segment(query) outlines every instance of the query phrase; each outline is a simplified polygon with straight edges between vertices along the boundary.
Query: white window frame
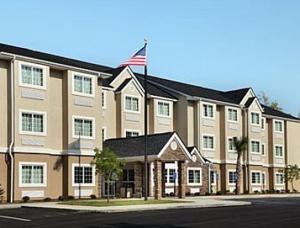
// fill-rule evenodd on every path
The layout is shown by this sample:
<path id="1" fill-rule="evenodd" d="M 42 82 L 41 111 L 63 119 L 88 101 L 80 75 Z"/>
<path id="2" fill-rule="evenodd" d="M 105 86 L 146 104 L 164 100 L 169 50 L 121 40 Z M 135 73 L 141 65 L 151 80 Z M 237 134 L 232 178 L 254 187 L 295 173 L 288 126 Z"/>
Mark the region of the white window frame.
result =
<path id="1" fill-rule="evenodd" d="M 262 172 L 259 170 L 251 170 L 251 185 L 262 185 Z M 254 173 L 259 173 L 259 182 L 253 183 L 253 179 L 252 174 Z"/>
<path id="2" fill-rule="evenodd" d="M 172 107 L 171 109 L 172 105 L 172 102 L 163 100 L 156 100 L 156 115 L 159 117 L 169 118 L 171 117 Z M 165 115 L 159 114 L 159 110 L 158 105 L 160 103 L 168 104 L 169 106 L 169 115 Z"/>
<path id="3" fill-rule="evenodd" d="M 239 122 L 239 118 L 238 113 L 239 113 L 237 108 L 229 107 L 227 107 L 227 120 L 228 122 L 237 123 Z M 230 115 L 229 114 L 229 110 L 237 111 L 236 112 L 237 116 L 237 120 L 231 120 L 229 119 Z"/>
<path id="4" fill-rule="evenodd" d="M 125 129 L 124 132 L 124 137 L 126 137 L 126 134 L 127 132 L 138 133 L 138 137 L 139 136 L 141 135 L 141 131 L 140 130 L 130 129 Z"/>
<path id="5" fill-rule="evenodd" d="M 20 61 L 19 64 L 19 86 L 23 87 L 27 87 L 30 88 L 46 90 L 47 88 L 47 82 L 46 77 L 47 79 L 46 71 L 47 73 L 47 67 L 39 64 L 32 63 Z M 42 73 L 43 75 L 42 79 L 43 83 L 43 86 L 34 85 L 30 84 L 23 83 L 22 80 L 22 66 L 25 66 L 38 68 L 42 69 Z"/>
<path id="6" fill-rule="evenodd" d="M 76 163 L 72 163 L 72 185 L 73 187 L 84 186 L 90 187 L 95 186 L 95 179 L 96 177 L 95 166 L 90 164 L 85 163 L 83 164 Z M 88 183 L 81 183 L 83 184 L 75 183 L 75 167 L 83 167 L 83 171 L 84 169 L 84 167 L 91 167 L 92 169 L 92 183 L 86 184 Z M 84 180 L 84 172 L 83 174 L 83 182 Z"/>
<path id="7" fill-rule="evenodd" d="M 215 139 L 216 141 L 216 139 L 215 135 L 211 134 L 202 134 L 201 140 L 201 144 L 202 150 L 207 151 L 215 151 L 216 143 Z M 204 138 L 205 136 L 209 137 L 213 137 L 213 148 L 204 148 Z"/>
<path id="8" fill-rule="evenodd" d="M 175 184 L 175 186 L 179 186 L 178 185 L 178 167 L 177 163 L 166 163 L 165 166 L 165 170 L 162 176 L 164 176 L 161 178 L 165 178 L 165 172 L 166 170 L 167 180 L 165 183 L 166 186 L 171 187 L 169 186 L 174 186 L 174 185 Z M 171 169 L 174 169 L 177 177 L 175 181 L 175 183 L 172 183 L 170 182 L 169 181 L 170 174 L 169 170 Z"/>
<path id="9" fill-rule="evenodd" d="M 266 129 L 266 119 L 267 118 L 263 117 L 261 119 L 261 129 L 264 130 Z"/>
<path id="10" fill-rule="evenodd" d="M 251 111 L 250 114 L 250 118 L 249 116 L 250 120 L 250 124 L 254 126 L 260 126 L 261 128 L 261 113 L 256 111 Z M 258 124 L 254 123 L 252 123 L 252 114 L 258 114 L 259 116 L 258 117 L 259 123 Z"/>
<path id="11" fill-rule="evenodd" d="M 273 119 L 273 130 L 275 133 L 279 133 L 283 134 L 284 132 L 284 121 L 275 119 L 274 121 Z M 276 128 L 276 122 L 278 122 L 282 124 L 282 131 L 277 131 Z"/>
<path id="12" fill-rule="evenodd" d="M 230 147 L 229 140 L 232 139 L 234 144 L 234 138 L 236 137 L 227 137 L 227 151 L 233 153 L 237 153 L 237 150 L 230 150 L 229 145 Z"/>
<path id="13" fill-rule="evenodd" d="M 216 115 L 216 105 L 212 103 L 204 102 L 202 102 L 201 105 L 202 113 L 201 111 L 202 115 L 202 118 L 214 120 Z M 212 106 L 212 111 L 213 117 L 205 116 L 204 113 L 204 105 L 207 105 Z"/>
<path id="14" fill-rule="evenodd" d="M 252 154 L 261 154 L 261 141 L 259 140 L 252 139 L 251 141 L 250 139 L 250 144 L 251 150 L 250 150 Z M 258 149 L 259 147 L 259 152 L 253 151 L 252 144 L 252 142 L 258 142 L 259 144 Z"/>
<path id="15" fill-rule="evenodd" d="M 284 186 L 285 185 L 284 174 L 283 172 L 275 172 L 275 185 L 280 186 Z M 283 175 L 283 183 L 278 183 L 277 180 L 277 176 L 278 174 Z"/>
<path id="16" fill-rule="evenodd" d="M 47 136 L 47 113 L 45 112 L 40 111 L 36 111 L 30 110 L 20 109 L 19 112 L 19 134 L 24 135 L 42 136 Z M 26 113 L 33 114 L 43 115 L 43 132 L 37 132 L 23 131 L 22 128 L 22 113 Z"/>
<path id="17" fill-rule="evenodd" d="M 274 157 L 279 158 L 284 158 L 285 157 L 285 153 L 284 146 L 281 144 L 275 144 L 274 147 Z M 276 147 L 281 147 L 282 149 L 282 156 L 277 156 L 276 153 Z"/>
<path id="18" fill-rule="evenodd" d="M 74 95 L 86 97 L 95 97 L 95 76 L 91 75 L 78 72 L 72 72 L 72 94 Z M 91 78 L 91 84 L 92 84 L 91 86 L 92 94 L 87 94 L 83 92 L 79 92 L 75 91 L 75 76 L 79 76 L 85 78 Z"/>
<path id="19" fill-rule="evenodd" d="M 188 167 L 187 170 L 187 185 L 190 186 L 202 186 L 202 168 L 194 167 Z M 189 171 L 200 171 L 200 183 L 195 183 L 195 178 L 193 183 L 189 182 Z"/>
<path id="20" fill-rule="evenodd" d="M 103 90 L 102 89 L 101 98 L 101 105 L 102 109 L 106 109 L 107 107 L 107 91 Z"/>
<path id="21" fill-rule="evenodd" d="M 229 178 L 229 173 L 232 172 L 236 173 L 236 170 L 230 169 L 228 170 L 227 171 L 227 181 L 229 186 L 235 186 L 236 182 L 232 183 L 230 183 Z M 235 179 L 235 181 L 236 181 L 236 180 Z"/>
<path id="22" fill-rule="evenodd" d="M 123 106 L 124 106 L 123 108 L 124 112 L 131 113 L 140 113 L 141 111 L 141 100 L 139 96 L 132 95 L 126 94 L 124 96 L 124 102 Z M 126 108 L 126 97 L 137 98 L 138 100 L 138 111 L 128 110 Z"/>
<path id="23" fill-rule="evenodd" d="M 101 131 L 102 137 L 101 135 L 101 139 L 103 139 L 102 144 L 107 138 L 107 127 L 105 126 L 103 126 Z"/>
<path id="24" fill-rule="evenodd" d="M 94 117 L 80 116 L 76 115 L 72 115 L 72 137 L 73 139 L 77 139 L 81 138 L 82 139 L 95 139 L 95 119 Z M 84 135 L 79 136 L 75 135 L 75 119 L 91 120 L 92 122 L 92 137 L 86 136 L 82 136 Z"/>
<path id="25" fill-rule="evenodd" d="M 19 187 L 47 187 L 47 163 L 45 162 L 28 162 L 22 161 L 20 162 L 19 163 Z M 22 166 L 43 166 L 43 183 L 39 184 L 34 184 L 22 183 Z"/>

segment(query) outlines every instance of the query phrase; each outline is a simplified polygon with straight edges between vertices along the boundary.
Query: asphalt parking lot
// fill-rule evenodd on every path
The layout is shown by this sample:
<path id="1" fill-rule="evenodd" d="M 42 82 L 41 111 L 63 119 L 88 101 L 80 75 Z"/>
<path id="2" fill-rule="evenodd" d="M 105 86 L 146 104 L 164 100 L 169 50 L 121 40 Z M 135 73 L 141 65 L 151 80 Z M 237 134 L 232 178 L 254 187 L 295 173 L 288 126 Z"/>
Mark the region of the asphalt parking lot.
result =
<path id="1" fill-rule="evenodd" d="M 193 227 L 207 227 L 211 228 L 218 227 L 247 227 L 270 227 L 274 228 L 285 227 L 300 227 L 300 198 L 281 198 L 279 199 L 253 199 L 245 201 L 250 201 L 254 204 L 250 206 L 224 207 L 220 208 L 179 209 L 154 211 L 119 213 L 104 214 L 98 213 L 89 213 L 73 211 L 46 209 L 34 209 L 30 208 L 8 209 L 0 210 L 0 227 L 70 227 L 74 228 L 79 227 L 88 227 L 92 228 L 105 227 L 122 227 L 120 228 L 151 227 L 155 228 L 162 227 L 172 228 Z"/>

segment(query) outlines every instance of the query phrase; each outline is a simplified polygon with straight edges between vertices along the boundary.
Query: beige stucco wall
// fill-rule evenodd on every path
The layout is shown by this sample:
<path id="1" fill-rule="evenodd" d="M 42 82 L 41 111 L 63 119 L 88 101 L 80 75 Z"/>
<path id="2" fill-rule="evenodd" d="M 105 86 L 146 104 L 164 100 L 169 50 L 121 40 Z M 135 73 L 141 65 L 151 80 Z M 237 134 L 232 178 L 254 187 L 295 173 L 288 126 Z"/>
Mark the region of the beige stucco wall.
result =
<path id="1" fill-rule="evenodd" d="M 8 187 L 7 184 L 8 183 L 7 176 L 7 165 L 5 159 L 5 155 L 4 153 L 0 153 L 0 179 L 1 189 L 2 187 L 5 192 L 3 195 L 3 200 L 5 201 L 7 198 L 8 189 L 6 188 Z M 1 198 L 0 200 L 1 202 Z"/>
<path id="2" fill-rule="evenodd" d="M 153 127 L 153 133 L 157 133 L 168 132 L 173 131 L 173 103 L 172 101 L 168 101 L 161 99 L 151 99 L 150 104 L 151 110 L 149 110 L 149 120 L 153 119 L 153 123 L 152 121 Z M 158 107 L 157 104 L 159 101 L 168 102 L 170 106 L 170 116 L 168 117 L 163 117 L 158 115 L 157 111 Z"/>
<path id="3" fill-rule="evenodd" d="M 178 100 L 174 105 L 174 128 L 177 133 L 178 131 L 178 133 L 185 144 L 189 143 L 188 142 L 187 129 L 188 124 L 187 109 L 188 103 L 185 96 L 180 96 L 179 95 Z"/>
<path id="4" fill-rule="evenodd" d="M 10 90 L 8 89 L 8 85 L 9 65 L 7 61 L 4 61 L 0 60 L 0 111 L 0 127 L 1 131 L 0 140 L 0 151 L 4 152 L 8 146 L 8 118 L 9 113 L 8 110 L 8 94 Z"/>

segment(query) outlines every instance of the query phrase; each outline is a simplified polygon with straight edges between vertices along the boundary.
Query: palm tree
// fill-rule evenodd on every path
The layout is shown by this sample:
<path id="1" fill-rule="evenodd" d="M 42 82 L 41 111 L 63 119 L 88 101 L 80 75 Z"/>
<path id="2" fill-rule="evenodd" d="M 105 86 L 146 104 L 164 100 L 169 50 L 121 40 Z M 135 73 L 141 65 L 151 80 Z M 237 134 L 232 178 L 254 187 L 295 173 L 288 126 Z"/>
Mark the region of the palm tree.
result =
<path id="1" fill-rule="evenodd" d="M 243 153 L 247 148 L 248 143 L 248 139 L 245 137 L 239 138 L 241 139 L 234 138 L 234 145 L 237 152 L 237 156 L 236 173 L 236 184 L 235 193 L 236 195 L 240 194 L 240 179 L 242 167 L 241 164 L 241 160 Z"/>

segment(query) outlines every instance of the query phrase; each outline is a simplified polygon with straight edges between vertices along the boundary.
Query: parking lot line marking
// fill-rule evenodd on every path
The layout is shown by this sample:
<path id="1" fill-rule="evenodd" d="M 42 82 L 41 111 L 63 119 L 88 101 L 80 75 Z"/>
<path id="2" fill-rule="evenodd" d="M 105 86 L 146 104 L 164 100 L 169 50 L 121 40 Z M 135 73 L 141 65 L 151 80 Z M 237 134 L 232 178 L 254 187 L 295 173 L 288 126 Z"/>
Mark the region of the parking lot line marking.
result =
<path id="1" fill-rule="evenodd" d="M 2 218 L 16 220 L 28 222 L 29 222 L 32 220 L 21 218 L 8 216 L 0 215 L 0 218 Z"/>

